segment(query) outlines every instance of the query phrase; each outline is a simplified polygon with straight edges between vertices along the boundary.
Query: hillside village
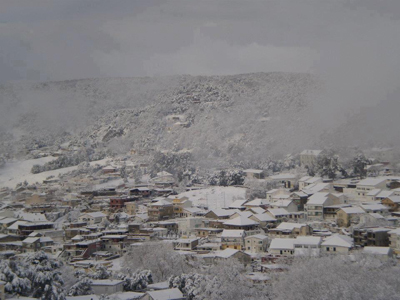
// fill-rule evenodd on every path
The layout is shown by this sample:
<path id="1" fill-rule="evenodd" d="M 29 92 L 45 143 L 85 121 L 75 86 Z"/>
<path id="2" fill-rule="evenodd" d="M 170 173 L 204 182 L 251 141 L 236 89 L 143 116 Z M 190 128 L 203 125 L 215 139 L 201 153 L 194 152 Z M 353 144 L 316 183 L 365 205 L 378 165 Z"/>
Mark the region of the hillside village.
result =
<path id="1" fill-rule="evenodd" d="M 341 176 L 338 171 L 332 176 L 309 175 L 323 154 L 321 150 L 305 150 L 299 154 L 299 166 L 283 172 L 268 172 L 262 169 L 241 169 L 242 183 L 214 185 L 193 182 L 190 178 L 193 174 L 187 173 L 180 179 L 166 171 L 148 174 L 149 164 L 134 159 L 139 154 L 134 151 L 126 159 L 115 158 L 101 160 L 95 167 L 78 168 L 59 176 L 51 176 L 37 183 L 20 183 L 15 188 L 3 187 L 0 191 L 1 206 L 0 217 L 0 256 L 5 260 L 16 261 L 41 253 L 81 274 L 88 274 L 64 293 L 68 299 L 191 299 L 186 289 L 163 276 L 146 274 L 133 289 L 126 279 L 115 275 L 123 269 L 129 258 L 144 249 L 157 248 L 159 252 L 170 249 L 186 261 L 211 266 L 233 259 L 246 268 L 244 276 L 248 282 L 257 286 L 269 284 L 290 269 L 293 259 L 297 257 L 313 258 L 340 255 L 349 257 L 370 256 L 386 261 L 400 258 L 400 175 L 395 174 L 395 168 L 386 162 L 383 155 L 377 156 L 364 166 L 360 176 Z M 25 295 L 9 277 L 3 276 L 0 282 L 0 299 Z M 258 197 L 251 191 L 254 184 L 267 186 L 264 197 Z M 103 276 L 89 277 L 100 272 Z M 78 283 L 86 288 L 75 288 Z"/>

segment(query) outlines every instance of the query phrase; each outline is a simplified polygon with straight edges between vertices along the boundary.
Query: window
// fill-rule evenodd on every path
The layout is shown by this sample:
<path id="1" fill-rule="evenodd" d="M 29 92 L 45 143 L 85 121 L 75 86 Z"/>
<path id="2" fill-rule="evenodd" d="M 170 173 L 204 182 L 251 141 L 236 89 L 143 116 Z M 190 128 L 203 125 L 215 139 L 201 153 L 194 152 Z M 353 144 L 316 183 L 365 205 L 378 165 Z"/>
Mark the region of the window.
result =
<path id="1" fill-rule="evenodd" d="M 328 247 L 326 247 L 326 251 L 329 252 L 330 250 L 330 248 Z"/>
<path id="2" fill-rule="evenodd" d="M 250 247 L 248 247 L 248 250 L 250 250 Z"/>
<path id="3" fill-rule="evenodd" d="M 336 251 L 336 247 L 335 248 L 334 246 L 333 251 Z"/>

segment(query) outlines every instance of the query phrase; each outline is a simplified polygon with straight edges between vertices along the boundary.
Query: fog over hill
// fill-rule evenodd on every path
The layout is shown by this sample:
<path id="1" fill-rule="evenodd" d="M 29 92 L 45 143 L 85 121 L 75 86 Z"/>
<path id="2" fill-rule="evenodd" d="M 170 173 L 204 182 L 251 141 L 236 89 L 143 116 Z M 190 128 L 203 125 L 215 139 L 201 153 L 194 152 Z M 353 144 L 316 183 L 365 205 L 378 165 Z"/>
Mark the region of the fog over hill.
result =
<path id="1" fill-rule="evenodd" d="M 159 150 L 169 150 L 173 151 L 190 150 L 199 161 L 210 164 L 230 164 L 262 161 L 269 157 L 281 156 L 307 148 L 355 145 L 371 145 L 395 140 L 392 135 L 386 135 L 387 127 L 380 121 L 393 104 L 389 102 L 380 105 L 378 109 L 365 109 L 360 114 L 350 117 L 348 122 L 336 128 L 327 129 L 324 125 L 323 115 L 317 105 L 324 94 L 324 83 L 313 75 L 302 73 L 276 73 L 257 73 L 223 76 L 191 76 L 187 75 L 162 77 L 89 79 L 39 83 L 7 83 L 0 86 L 1 124 L 1 153 L 7 157 L 24 157 L 30 150 L 51 147 L 56 150 L 63 142 L 70 142 L 78 147 L 84 146 L 96 149 L 111 148 L 114 152 L 125 153 L 132 149 L 144 151 Z M 324 142 L 326 136 L 330 137 L 330 141 Z M 379 130 L 373 123 L 380 123 Z"/>
<path id="2" fill-rule="evenodd" d="M 224 157 L 229 160 L 232 156 L 249 159 L 253 157 L 271 155 L 277 152 L 286 153 L 309 145 L 317 133 L 307 113 L 319 86 L 318 80 L 310 74 L 282 73 L 255 73 L 229 76 L 177 76 L 153 78 L 126 78 L 90 79 L 58 82 L 10 84 L 3 85 L 0 89 L 2 110 L 2 133 L 8 139 L 3 139 L 3 152 L 11 151 L 13 145 L 17 145 L 19 151 L 33 148 L 35 140 L 38 147 L 71 140 L 78 146 L 84 143 L 100 146 L 111 144 L 122 144 L 125 150 L 132 148 L 143 150 L 153 149 L 170 150 L 194 149 L 203 158 Z"/>

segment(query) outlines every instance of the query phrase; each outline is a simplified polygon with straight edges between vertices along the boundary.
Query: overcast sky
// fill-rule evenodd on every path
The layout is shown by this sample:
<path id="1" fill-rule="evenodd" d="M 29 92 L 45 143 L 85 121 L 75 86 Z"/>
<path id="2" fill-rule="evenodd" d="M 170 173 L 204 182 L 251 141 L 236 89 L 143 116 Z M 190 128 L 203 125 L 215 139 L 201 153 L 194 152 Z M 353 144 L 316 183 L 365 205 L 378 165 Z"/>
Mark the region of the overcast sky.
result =
<path id="1" fill-rule="evenodd" d="M 333 101 L 373 103 L 394 91 L 398 86 L 400 75 L 399 55 L 400 51 L 400 0 L 361 0 L 353 1 L 327 0 L 305 1 L 301 0 L 285 1 L 188 1 L 72 0 L 0 0 L 0 81 L 15 80 L 58 80 L 94 77 L 146 76 L 179 74 L 206 75 L 277 71 L 308 72 L 319 74 L 329 82 L 329 88 L 336 91 Z"/>

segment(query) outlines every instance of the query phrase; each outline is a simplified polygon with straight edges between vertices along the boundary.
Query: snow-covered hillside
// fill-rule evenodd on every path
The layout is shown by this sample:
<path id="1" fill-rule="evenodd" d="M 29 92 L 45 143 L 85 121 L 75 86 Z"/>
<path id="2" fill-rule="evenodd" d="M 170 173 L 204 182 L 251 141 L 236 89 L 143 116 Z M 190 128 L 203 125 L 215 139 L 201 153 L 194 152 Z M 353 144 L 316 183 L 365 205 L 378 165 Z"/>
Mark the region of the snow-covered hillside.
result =
<path id="1" fill-rule="evenodd" d="M 319 84 L 315 77 L 308 74 L 276 73 L 257 73 L 229 76 L 180 76 L 156 78 L 133 78 L 93 79 L 35 84 L 10 84 L 0 87 L 0 100 L 5 108 L 2 112 L 3 117 L 0 152 L 8 156 L 12 153 L 26 154 L 37 148 L 56 147 L 67 140 L 78 146 L 109 147 L 116 151 L 126 151 L 131 149 L 148 151 L 152 149 L 178 151 L 185 148 L 194 150 L 193 154 L 199 161 L 208 162 L 222 161 L 226 163 L 245 161 L 253 161 L 279 153 L 286 153 L 312 145 L 319 136 L 319 127 L 313 123 L 311 103 Z"/>
<path id="2" fill-rule="evenodd" d="M 10 188 L 14 188 L 17 184 L 25 181 L 29 184 L 33 184 L 37 182 L 41 183 L 44 180 L 53 175 L 56 179 L 60 175 L 76 170 L 77 166 L 68 167 L 50 171 L 43 172 L 38 174 L 32 174 L 31 171 L 33 165 L 38 164 L 43 164 L 47 162 L 51 161 L 55 159 L 54 157 L 43 157 L 45 158 L 27 160 L 21 161 L 13 161 L 6 163 L 4 167 L 0 168 L 0 188 L 6 187 Z M 106 165 L 107 159 L 98 161 L 94 161 L 89 164 L 93 166 L 97 164 L 102 165 Z"/>

